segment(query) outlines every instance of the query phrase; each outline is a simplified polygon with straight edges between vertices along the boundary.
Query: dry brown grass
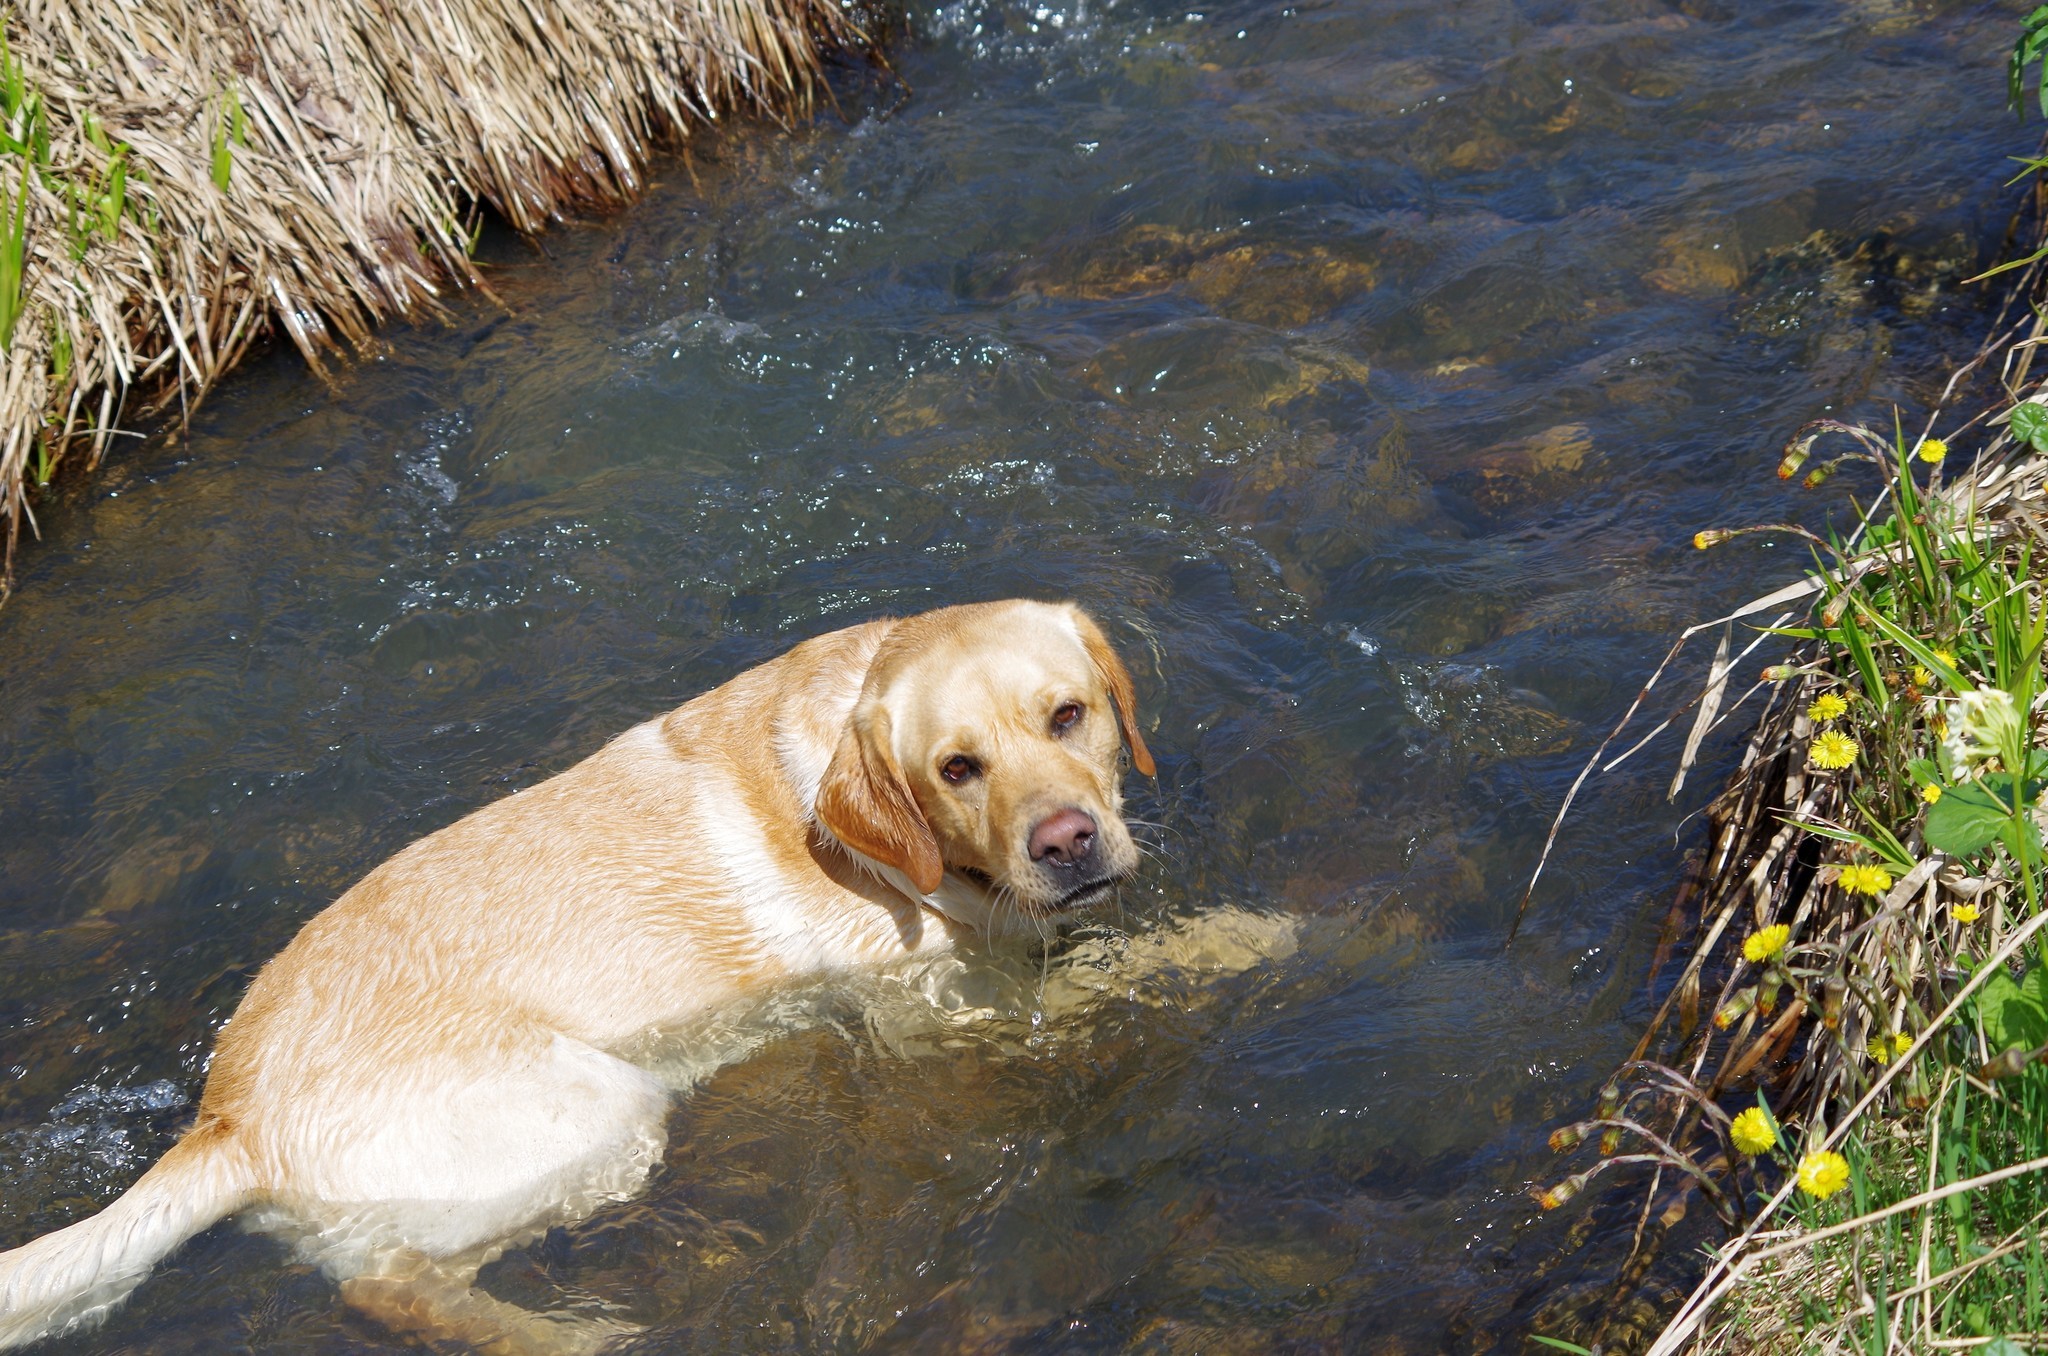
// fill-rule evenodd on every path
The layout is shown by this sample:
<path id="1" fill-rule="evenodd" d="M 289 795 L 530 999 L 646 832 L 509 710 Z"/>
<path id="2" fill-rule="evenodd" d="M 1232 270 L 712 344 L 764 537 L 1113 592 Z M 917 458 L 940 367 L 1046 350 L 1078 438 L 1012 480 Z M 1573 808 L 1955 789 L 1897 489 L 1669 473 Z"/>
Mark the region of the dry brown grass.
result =
<path id="1" fill-rule="evenodd" d="M 654 146 L 737 109 L 782 116 L 809 110 L 825 47 L 864 41 L 834 0 L 250 0 L 235 5 L 189 0 L 20 0 L 4 19 L 7 42 L 48 140 L 48 152 L 0 151 L 0 235 L 22 191 L 28 195 L 20 317 L 0 363 L 0 598 L 5 594 L 22 528 L 33 530 L 32 489 L 66 461 L 97 465 L 120 428 L 162 408 L 182 414 L 265 333 L 278 326 L 317 369 L 340 341 L 359 346 L 384 319 L 435 308 L 440 288 L 477 282 L 468 252 L 478 203 L 488 205 L 521 231 L 535 232 L 569 212 L 613 207 L 637 193 Z M 119 216 L 101 230 L 80 229 L 79 204 L 109 210 L 119 197 Z M 5 131 L 25 141 L 30 115 L 16 108 Z M 128 165 L 125 193 L 110 193 L 114 163 Z"/>

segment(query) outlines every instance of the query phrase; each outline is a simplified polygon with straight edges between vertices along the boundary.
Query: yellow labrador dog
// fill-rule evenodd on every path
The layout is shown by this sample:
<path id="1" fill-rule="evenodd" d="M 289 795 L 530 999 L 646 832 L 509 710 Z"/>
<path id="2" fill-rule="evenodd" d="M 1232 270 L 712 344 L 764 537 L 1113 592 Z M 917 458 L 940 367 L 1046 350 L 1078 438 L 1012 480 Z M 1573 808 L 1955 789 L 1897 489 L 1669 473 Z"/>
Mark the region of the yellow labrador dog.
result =
<path id="1" fill-rule="evenodd" d="M 1121 812 L 1119 731 L 1141 773 L 1154 767 L 1136 724 L 1131 678 L 1095 624 L 1075 606 L 1016 601 L 955 607 L 825 634 L 622 736 L 571 770 L 483 809 L 399 852 L 308 924 L 258 976 L 219 1040 L 193 1129 L 105 1211 L 0 1256 L 0 1347 L 89 1322 L 133 1288 L 156 1261 L 197 1231 L 233 1212 L 294 1239 L 336 1276 L 348 1301 L 397 1329 L 503 1352 L 594 1350 L 616 1332 L 588 1319 L 528 1313 L 473 1289 L 477 1268 L 514 1242 L 637 1190 L 663 1148 L 670 1091 L 653 1073 L 621 1056 L 653 1034 L 786 983 L 950 947 L 965 936 L 1027 927 L 1104 896 L 1138 861 Z"/>

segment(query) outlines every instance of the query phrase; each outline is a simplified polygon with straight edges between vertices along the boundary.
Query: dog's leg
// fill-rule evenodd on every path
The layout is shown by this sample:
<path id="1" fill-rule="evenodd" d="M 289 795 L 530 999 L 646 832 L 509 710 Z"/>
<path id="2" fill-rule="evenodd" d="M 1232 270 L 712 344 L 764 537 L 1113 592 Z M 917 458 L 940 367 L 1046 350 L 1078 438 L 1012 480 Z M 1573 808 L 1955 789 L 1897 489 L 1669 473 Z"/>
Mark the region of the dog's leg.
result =
<path id="1" fill-rule="evenodd" d="M 452 1341 L 491 1356 L 592 1356 L 613 1340 L 636 1331 L 631 1326 L 582 1315 L 533 1313 L 474 1289 L 475 1263 L 442 1263 L 410 1250 L 385 1255 L 374 1269 L 342 1281 L 339 1292 L 347 1303 L 394 1331 L 431 1342 Z"/>
<path id="2" fill-rule="evenodd" d="M 293 1103 L 294 1121 L 272 1125 L 274 1153 L 309 1165 L 277 1192 L 277 1208 L 254 1224 L 289 1236 L 340 1283 L 348 1303 L 406 1333 L 450 1338 L 488 1351 L 539 1355 L 593 1351 L 626 1329 L 586 1317 L 529 1313 L 472 1288 L 479 1264 L 554 1225 L 570 1223 L 639 1190 L 663 1148 L 669 1093 L 655 1077 L 624 1061 L 555 1032 L 499 1026 L 443 1069 L 406 1069 L 386 1076 L 372 1092 L 340 1085 Z"/>

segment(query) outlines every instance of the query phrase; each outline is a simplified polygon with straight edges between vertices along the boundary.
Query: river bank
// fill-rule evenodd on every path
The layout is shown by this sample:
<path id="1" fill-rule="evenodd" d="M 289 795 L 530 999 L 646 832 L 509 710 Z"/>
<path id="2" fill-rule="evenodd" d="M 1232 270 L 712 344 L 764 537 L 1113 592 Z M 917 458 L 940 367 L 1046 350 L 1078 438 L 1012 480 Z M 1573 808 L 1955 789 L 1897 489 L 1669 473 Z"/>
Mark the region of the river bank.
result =
<path id="1" fill-rule="evenodd" d="M 1610 1168 L 1649 1168 L 1631 1262 L 1638 1271 L 1690 1207 L 1717 1217 L 1727 1232 L 1699 1283 L 1647 1348 L 1650 1352 L 1990 1351 L 2006 1356 L 2048 1345 L 2048 1262 L 2039 1237 L 2048 1209 L 2048 967 L 2036 936 L 2048 922 L 2044 648 L 2048 630 L 2048 386 L 2038 375 L 2044 257 L 2025 248 L 1982 280 L 2005 295 L 1982 346 L 1923 417 L 1879 426 L 1824 418 L 1801 428 L 1781 452 L 1776 475 L 1814 494 L 1849 488 L 1848 515 L 1820 534 L 1791 524 L 1706 528 L 1695 537 L 1701 551 L 1758 535 L 1794 541 L 1812 556 L 1813 572 L 1684 635 L 1720 637 L 1700 690 L 1675 713 L 1693 727 L 1670 792 L 1676 797 L 1703 736 L 1751 700 L 1762 709 L 1733 778 L 1706 809 L 1708 847 L 1694 858 L 1672 915 L 1689 925 L 1689 954 L 1653 983 L 1664 1000 L 1629 1059 L 1602 1090 L 1592 1117 L 1554 1132 L 1556 1150 L 1598 1149 L 1594 1164 L 1536 1192 L 1546 1210 L 1564 1205 Z M 2010 62 L 2012 96 L 2048 41 L 2048 8 L 2030 20 Z M 2040 240 L 2043 160 L 2034 159 L 2015 235 Z M 1602 1349 L 1611 1316 L 1574 1334 Z M 1638 702 L 1608 741 L 1627 739 Z M 1587 1350 L 1547 1334 L 1545 1346 Z"/>
<path id="2" fill-rule="evenodd" d="M 0 62 L 0 599 L 12 584 L 14 555 L 24 530 L 34 531 L 34 493 L 67 465 L 97 466 L 112 445 L 160 412 L 182 420 L 260 337 L 280 330 L 318 373 L 340 352 L 363 352 L 377 327 L 395 317 L 436 313 L 446 289 L 480 284 L 471 256 L 485 207 L 521 232 L 536 233 L 567 214 L 605 210 L 638 195 L 654 149 L 735 112 L 802 117 L 817 90 L 823 53 L 865 41 L 834 0 L 744 0 L 679 6 L 654 0 L 550 0 L 529 6 L 488 0 L 369 9 L 350 0 L 266 0 L 235 7 L 156 0 L 141 6 L 79 6 L 68 0 L 29 0 L 8 9 Z"/>

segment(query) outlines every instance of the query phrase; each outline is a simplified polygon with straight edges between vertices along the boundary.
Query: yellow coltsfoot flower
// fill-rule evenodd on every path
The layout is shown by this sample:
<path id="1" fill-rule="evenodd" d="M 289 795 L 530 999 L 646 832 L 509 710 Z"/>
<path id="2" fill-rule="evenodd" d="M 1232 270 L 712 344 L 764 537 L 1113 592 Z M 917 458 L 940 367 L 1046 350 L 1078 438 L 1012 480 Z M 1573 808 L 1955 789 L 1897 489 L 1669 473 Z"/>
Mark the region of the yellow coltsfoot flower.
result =
<path id="1" fill-rule="evenodd" d="M 1939 785 L 1930 783 L 1922 786 L 1919 793 L 1920 799 L 1928 805 L 1933 805 L 1941 799 L 1943 791 Z"/>
<path id="2" fill-rule="evenodd" d="M 1810 719 L 1818 723 L 1826 723 L 1839 718 L 1847 712 L 1848 707 L 1846 701 L 1838 694 L 1830 692 L 1820 695 L 1807 709 L 1807 714 Z"/>
<path id="3" fill-rule="evenodd" d="M 1783 953 L 1789 940 L 1791 930 L 1787 924 L 1775 924 L 1751 934 L 1744 942 L 1743 951 L 1745 958 L 1754 963 L 1761 963 L 1774 959 Z"/>
<path id="4" fill-rule="evenodd" d="M 1939 464 L 1948 453 L 1948 446 L 1944 440 L 1937 438 L 1927 438 L 1920 443 L 1917 452 L 1918 459 L 1931 464 Z"/>
<path id="5" fill-rule="evenodd" d="M 1956 655 L 1951 651 L 1944 649 L 1936 649 L 1932 651 L 1933 655 L 1950 669 L 1957 669 L 1958 663 Z"/>
<path id="6" fill-rule="evenodd" d="M 1810 745 L 1808 760 L 1811 765 L 1824 769 L 1837 770 L 1847 768 L 1854 764 L 1860 752 L 1860 747 L 1856 740 L 1840 731 L 1827 730 L 1814 737 Z"/>
<path id="7" fill-rule="evenodd" d="M 1840 867 L 1838 883 L 1847 893 L 1881 896 L 1892 888 L 1893 879 L 1889 872 L 1881 866 L 1862 864 L 1851 864 Z"/>
<path id="8" fill-rule="evenodd" d="M 1848 1163 L 1841 1154 L 1831 1151 L 1820 1151 L 1805 1155 L 1798 1164 L 1797 1177 L 1799 1189 L 1820 1200 L 1838 1192 L 1849 1180 L 1850 1172 Z"/>
<path id="9" fill-rule="evenodd" d="M 1913 1037 L 1905 1033 L 1895 1033 L 1888 1039 L 1881 1037 L 1871 1039 L 1867 1051 L 1879 1064 L 1887 1064 L 1895 1058 L 1904 1054 L 1912 1045 Z"/>
<path id="10" fill-rule="evenodd" d="M 1980 907 L 1974 903 L 1959 903 L 1951 906 L 1952 917 L 1958 922 L 1967 924 L 1977 921 L 1981 916 Z"/>
<path id="11" fill-rule="evenodd" d="M 1910 676 L 1913 686 L 1923 689 L 1931 687 L 1934 682 L 1934 676 L 1931 671 L 1921 666 L 1915 665 L 1910 672 Z"/>
<path id="12" fill-rule="evenodd" d="M 1738 1114 L 1731 1123 L 1730 1136 L 1733 1145 L 1744 1155 L 1754 1157 L 1776 1146 L 1777 1138 L 1769 1116 L 1761 1107 L 1751 1107 Z"/>

